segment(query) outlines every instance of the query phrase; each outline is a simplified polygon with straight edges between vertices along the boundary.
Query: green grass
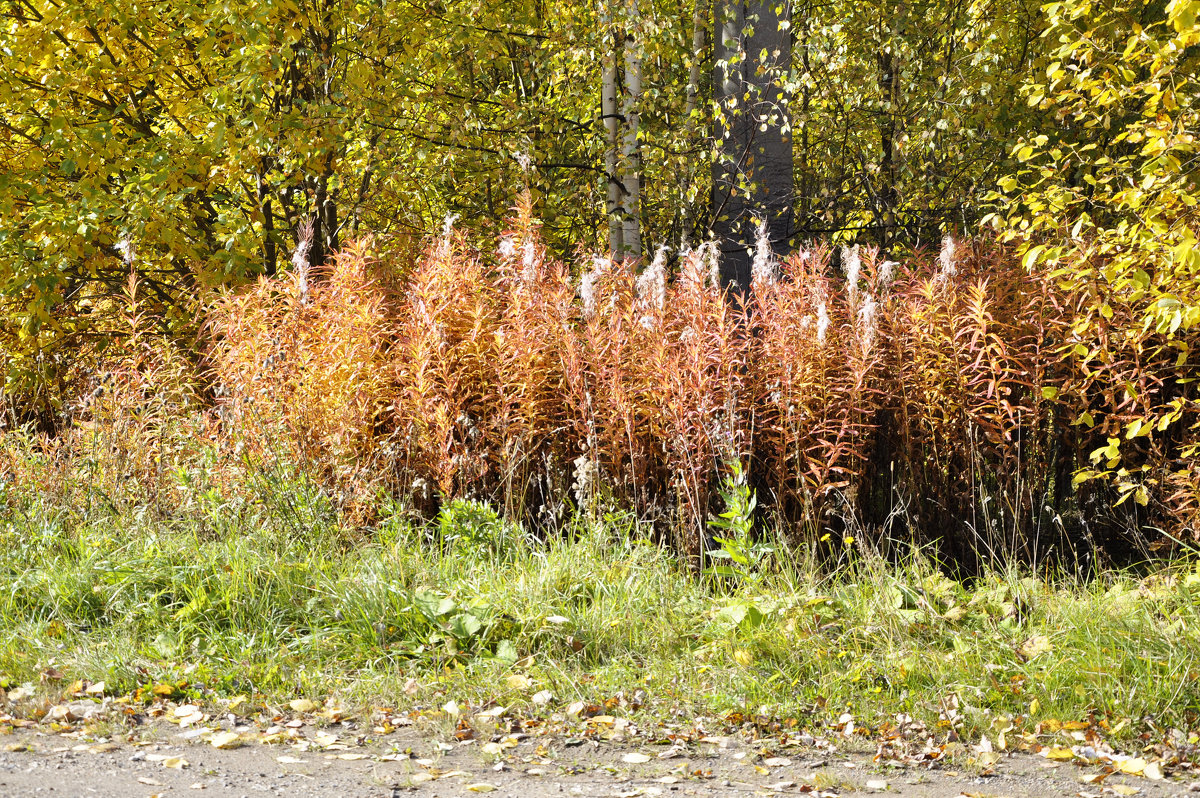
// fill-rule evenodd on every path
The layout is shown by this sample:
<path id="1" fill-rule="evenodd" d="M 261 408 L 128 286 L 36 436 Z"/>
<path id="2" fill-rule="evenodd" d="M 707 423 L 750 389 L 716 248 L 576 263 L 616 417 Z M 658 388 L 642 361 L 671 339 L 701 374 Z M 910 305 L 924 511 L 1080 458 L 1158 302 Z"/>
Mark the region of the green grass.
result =
<path id="1" fill-rule="evenodd" d="M 1102 718 L 1127 737 L 1148 726 L 1194 728 L 1200 707 L 1200 571 L 1182 561 L 1147 576 L 1112 573 L 1087 582 L 996 573 L 968 585 L 949 580 L 918 555 L 896 567 L 848 550 L 848 564 L 831 574 L 794 563 L 742 582 L 697 578 L 625 516 L 578 523 L 548 542 L 536 541 L 480 504 L 456 502 L 432 525 L 413 524 L 397 512 L 368 532 L 346 533 L 319 491 L 285 482 L 268 487 L 279 498 L 233 505 L 208 494 L 182 496 L 172 516 L 24 491 L 0 494 L 0 680 L 35 683 L 50 665 L 72 679 L 102 680 L 121 693 L 158 682 L 183 682 L 201 696 L 250 694 L 270 701 L 335 695 L 348 704 L 437 707 L 448 700 L 480 702 L 491 699 L 535 713 L 531 693 L 548 688 L 560 701 L 599 700 L 645 688 L 651 715 L 761 714 L 817 727 L 850 712 L 859 724 L 876 725 L 905 712 L 936 729 L 953 703 L 964 733 L 977 734 L 1002 716 L 1029 730 L 1040 720 Z M 517 690 L 505 680 L 515 671 L 528 675 L 535 686 Z"/>

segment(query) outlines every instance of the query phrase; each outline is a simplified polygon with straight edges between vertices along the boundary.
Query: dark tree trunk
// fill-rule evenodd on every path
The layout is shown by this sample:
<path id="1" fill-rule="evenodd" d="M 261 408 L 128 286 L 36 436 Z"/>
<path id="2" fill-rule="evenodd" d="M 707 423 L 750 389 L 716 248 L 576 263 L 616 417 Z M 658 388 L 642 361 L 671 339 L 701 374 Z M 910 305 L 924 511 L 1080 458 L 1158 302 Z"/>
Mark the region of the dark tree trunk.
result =
<path id="1" fill-rule="evenodd" d="M 882 232 L 880 237 L 882 254 L 886 255 L 890 250 L 897 235 L 896 209 L 899 198 L 897 186 L 897 166 L 895 160 L 900 98 L 900 65 L 897 53 L 902 9 L 898 7 L 893 16 L 890 39 L 884 42 L 877 56 L 879 71 L 879 86 L 884 105 L 879 127 L 881 150 L 878 199 Z"/>
<path id="2" fill-rule="evenodd" d="M 748 290 L 754 242 L 759 221 L 766 220 L 771 244 L 777 253 L 787 253 L 793 231 L 793 153 L 787 99 L 779 83 L 787 75 L 791 58 L 790 4 L 781 0 L 721 0 L 715 7 L 714 64 L 714 94 L 720 106 L 715 125 L 717 144 L 713 165 L 712 230 L 722 251 L 721 276 L 723 285 Z"/>

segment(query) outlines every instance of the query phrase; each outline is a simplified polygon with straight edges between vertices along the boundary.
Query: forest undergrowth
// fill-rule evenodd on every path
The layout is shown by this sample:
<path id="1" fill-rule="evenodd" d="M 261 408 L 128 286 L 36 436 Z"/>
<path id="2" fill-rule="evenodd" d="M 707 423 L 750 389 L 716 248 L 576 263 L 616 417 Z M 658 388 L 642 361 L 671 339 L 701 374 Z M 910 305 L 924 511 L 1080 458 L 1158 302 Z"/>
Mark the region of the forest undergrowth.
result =
<path id="1" fill-rule="evenodd" d="M 57 430 L 36 433 L 9 407 L 0 463 L 0 538 L 10 555 L 0 569 L 0 690 L 58 671 L 132 692 L 165 683 L 204 694 L 341 695 L 360 700 L 529 702 L 536 688 L 587 702 L 646 688 L 657 712 L 710 712 L 835 724 L 846 714 L 873 728 L 900 713 L 949 730 L 1099 719 L 1117 734 L 1196 726 L 1197 574 L 1190 560 L 1197 514 L 1193 351 L 1182 338 L 1142 324 L 1140 302 L 1025 267 L 999 243 L 946 239 L 940 250 L 893 262 L 868 249 L 803 249 L 781 260 L 760 244 L 750 293 L 732 297 L 721 289 L 711 247 L 637 265 L 583 252 L 574 266 L 549 256 L 526 203 L 493 253 L 476 251 L 449 226 L 416 260 L 394 264 L 374 256 L 369 239 L 349 246 L 326 268 L 297 270 L 206 300 L 201 353 L 155 334 L 132 277 L 116 314 L 127 329 L 116 345 L 74 369 Z"/>

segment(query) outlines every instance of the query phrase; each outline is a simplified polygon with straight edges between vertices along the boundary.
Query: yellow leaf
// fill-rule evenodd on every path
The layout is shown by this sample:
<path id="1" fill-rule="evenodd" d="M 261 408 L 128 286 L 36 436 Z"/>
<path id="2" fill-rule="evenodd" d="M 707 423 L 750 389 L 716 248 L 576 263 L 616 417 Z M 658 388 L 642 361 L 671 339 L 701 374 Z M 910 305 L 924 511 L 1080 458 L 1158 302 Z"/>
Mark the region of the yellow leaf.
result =
<path id="1" fill-rule="evenodd" d="M 512 674 L 506 678 L 506 683 L 511 689 L 520 690 L 526 690 L 532 687 L 534 683 L 532 679 L 523 674 Z"/>
<path id="2" fill-rule="evenodd" d="M 1028 661 L 1033 659 L 1042 654 L 1047 653 L 1053 650 L 1053 645 L 1048 637 L 1044 635 L 1035 635 L 1026 639 L 1018 649 L 1018 653 L 1024 660 Z"/>
<path id="3" fill-rule="evenodd" d="M 1132 775 L 1142 775 L 1147 765 L 1146 761 L 1143 758 L 1137 757 L 1113 763 L 1115 770 Z"/>
<path id="4" fill-rule="evenodd" d="M 1063 761 L 1068 761 L 1075 758 L 1075 754 L 1070 748 L 1059 746 L 1055 746 L 1044 749 L 1041 753 L 1044 757 L 1052 760 Z"/>
<path id="5" fill-rule="evenodd" d="M 994 751 L 986 751 L 978 754 L 975 759 L 977 765 L 982 768 L 990 768 L 995 766 L 1001 759 L 1001 753 Z"/>
<path id="6" fill-rule="evenodd" d="M 162 761 L 163 767 L 174 769 L 183 769 L 189 766 L 189 763 L 181 757 L 170 757 Z"/>
<path id="7" fill-rule="evenodd" d="M 210 744 L 215 748 L 225 750 L 237 748 L 242 745 L 241 736 L 236 732 L 230 731 L 215 733 L 210 739 Z"/>
<path id="8" fill-rule="evenodd" d="M 964 606 L 955 606 L 948 609 L 943 616 L 944 619 L 955 624 L 968 616 L 969 612 Z"/>
<path id="9" fill-rule="evenodd" d="M 474 792 L 490 792 L 498 789 L 496 785 L 484 782 L 479 782 L 467 786 L 467 790 Z"/>
<path id="10" fill-rule="evenodd" d="M 289 706 L 293 711 L 305 713 L 312 712 L 318 709 L 318 705 L 308 699 L 297 699 L 290 702 Z"/>

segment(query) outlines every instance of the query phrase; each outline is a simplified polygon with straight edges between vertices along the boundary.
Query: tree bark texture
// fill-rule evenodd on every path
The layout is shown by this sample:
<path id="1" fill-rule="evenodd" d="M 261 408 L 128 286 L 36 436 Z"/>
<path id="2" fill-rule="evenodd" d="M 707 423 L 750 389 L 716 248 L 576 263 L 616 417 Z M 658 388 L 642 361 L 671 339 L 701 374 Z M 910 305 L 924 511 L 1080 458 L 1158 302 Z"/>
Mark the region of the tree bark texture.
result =
<path id="1" fill-rule="evenodd" d="M 780 254 L 788 252 L 793 231 L 793 152 L 786 96 L 780 84 L 791 66 L 790 4 L 785 0 L 720 0 L 714 12 L 714 93 L 719 106 L 715 124 L 716 150 L 713 163 L 712 232 L 721 249 L 721 284 L 746 291 L 750 283 L 750 268 L 758 223 L 765 219 L 771 246 Z"/>

